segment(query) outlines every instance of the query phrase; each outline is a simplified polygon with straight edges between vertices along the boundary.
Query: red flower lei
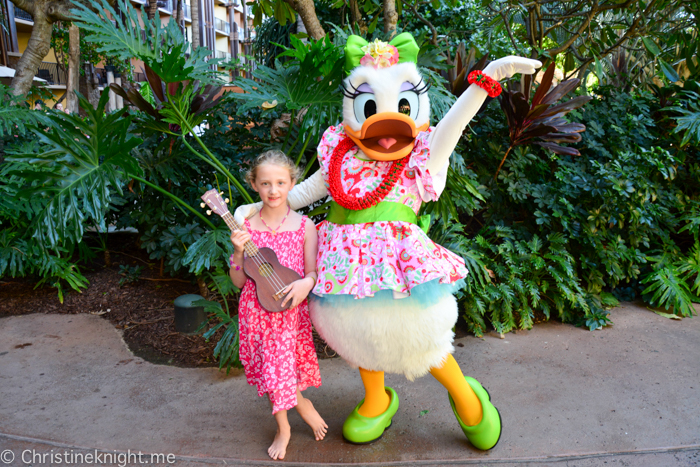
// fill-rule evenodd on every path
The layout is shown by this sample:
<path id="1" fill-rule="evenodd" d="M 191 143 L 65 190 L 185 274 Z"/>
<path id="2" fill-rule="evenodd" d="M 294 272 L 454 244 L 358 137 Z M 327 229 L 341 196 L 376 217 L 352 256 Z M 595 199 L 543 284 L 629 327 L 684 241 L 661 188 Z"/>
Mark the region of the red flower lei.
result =
<path id="1" fill-rule="evenodd" d="M 351 138 L 345 137 L 335 148 L 332 154 L 329 169 L 329 191 L 333 199 L 344 208 L 354 210 L 360 210 L 372 207 L 382 201 L 395 185 L 403 171 L 404 167 L 410 156 L 410 154 L 401 159 L 394 161 L 389 171 L 383 178 L 378 187 L 373 191 L 366 194 L 364 198 L 359 198 L 349 195 L 344 191 L 341 180 L 341 168 L 344 155 L 356 145 Z"/>

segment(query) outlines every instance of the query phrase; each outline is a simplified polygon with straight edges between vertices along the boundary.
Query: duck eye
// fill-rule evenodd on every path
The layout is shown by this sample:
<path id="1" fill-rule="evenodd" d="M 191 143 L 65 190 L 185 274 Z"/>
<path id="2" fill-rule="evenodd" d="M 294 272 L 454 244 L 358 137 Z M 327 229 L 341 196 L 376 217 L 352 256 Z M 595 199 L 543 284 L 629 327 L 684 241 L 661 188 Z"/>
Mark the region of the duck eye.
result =
<path id="1" fill-rule="evenodd" d="M 376 102 L 373 100 L 369 100 L 365 103 L 364 110 L 364 114 L 365 118 L 368 118 L 373 115 L 376 114 Z"/>
<path id="2" fill-rule="evenodd" d="M 419 103 L 419 96 L 415 91 L 411 90 L 409 91 L 404 91 L 399 94 L 398 112 L 406 115 L 415 120 L 418 116 L 420 106 Z"/>
<path id="3" fill-rule="evenodd" d="M 407 99 L 403 98 L 399 101 L 399 113 L 401 113 L 410 116 L 411 112 L 411 106 Z"/>
<path id="4" fill-rule="evenodd" d="M 377 109 L 375 97 L 374 93 L 362 93 L 354 97 L 353 106 L 355 117 L 358 123 L 362 124 L 369 117 L 377 113 Z"/>

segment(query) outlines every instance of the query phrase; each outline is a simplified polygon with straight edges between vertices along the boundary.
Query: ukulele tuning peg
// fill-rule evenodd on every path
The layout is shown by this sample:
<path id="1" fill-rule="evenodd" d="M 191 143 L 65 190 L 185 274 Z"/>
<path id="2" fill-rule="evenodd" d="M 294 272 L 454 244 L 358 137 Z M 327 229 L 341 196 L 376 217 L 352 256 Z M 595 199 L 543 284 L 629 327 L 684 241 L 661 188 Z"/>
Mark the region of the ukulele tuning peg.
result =
<path id="1" fill-rule="evenodd" d="M 203 203 L 200 203 L 201 208 L 205 208 L 206 206 L 206 204 L 202 202 Z"/>
<path id="2" fill-rule="evenodd" d="M 225 192 L 221 191 L 220 192 L 219 194 L 223 196 L 223 193 Z"/>
<path id="3" fill-rule="evenodd" d="M 225 198 L 225 203 L 228 204 L 229 204 L 230 200 L 227 198 Z"/>
<path id="4" fill-rule="evenodd" d="M 212 211 L 210 210 L 208 210 L 206 211 L 207 215 L 211 215 L 212 213 Z"/>

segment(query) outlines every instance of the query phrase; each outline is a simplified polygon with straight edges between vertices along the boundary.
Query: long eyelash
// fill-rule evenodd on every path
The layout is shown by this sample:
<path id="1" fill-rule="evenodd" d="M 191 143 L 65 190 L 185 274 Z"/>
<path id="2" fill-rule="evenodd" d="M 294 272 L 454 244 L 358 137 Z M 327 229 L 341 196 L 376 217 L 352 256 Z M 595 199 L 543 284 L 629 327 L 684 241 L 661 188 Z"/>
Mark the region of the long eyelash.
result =
<path id="1" fill-rule="evenodd" d="M 340 85 L 344 96 L 348 98 L 353 99 L 357 97 L 359 95 L 363 93 L 356 88 L 351 84 L 353 83 L 348 82 L 349 86 L 352 87 L 352 88 L 354 92 L 350 92 L 346 85 L 347 84 L 343 81 Z"/>
<path id="2" fill-rule="evenodd" d="M 431 85 L 429 82 L 425 82 L 422 77 L 421 80 L 418 84 L 414 85 L 413 91 L 420 95 L 425 93 L 430 89 Z"/>

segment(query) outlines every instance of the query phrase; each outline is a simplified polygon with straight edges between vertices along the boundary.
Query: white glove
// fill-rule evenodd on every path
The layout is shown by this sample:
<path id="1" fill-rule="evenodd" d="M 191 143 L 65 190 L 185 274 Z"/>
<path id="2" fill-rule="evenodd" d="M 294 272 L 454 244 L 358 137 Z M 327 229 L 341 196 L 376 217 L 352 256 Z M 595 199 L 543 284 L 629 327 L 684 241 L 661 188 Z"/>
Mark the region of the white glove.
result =
<path id="1" fill-rule="evenodd" d="M 475 84 L 471 84 L 459 98 L 431 133 L 429 138 L 430 156 L 427 167 L 431 174 L 437 174 L 449 162 L 449 158 L 457 144 L 466 126 L 480 108 L 488 96 L 487 92 Z M 491 62 L 482 72 L 496 81 L 508 78 L 517 73 L 532 74 L 543 64 L 539 61 L 515 56 L 509 56 Z"/>
<path id="2" fill-rule="evenodd" d="M 537 68 L 541 68 L 542 64 L 540 61 L 516 56 L 508 56 L 489 63 L 483 71 L 485 75 L 497 81 L 509 78 L 518 73 L 527 74 L 534 74 Z"/>
<path id="3" fill-rule="evenodd" d="M 319 170 L 304 181 L 297 185 L 289 192 L 287 200 L 292 210 L 296 210 L 309 205 L 328 195 L 328 191 L 324 182 L 321 170 Z M 257 203 L 239 206 L 234 213 L 234 218 L 237 223 L 242 226 L 245 220 L 259 211 L 263 205 L 262 201 Z"/>
<path id="4" fill-rule="evenodd" d="M 292 210 L 296 210 L 309 205 L 329 195 L 323 177 L 321 170 L 319 170 L 296 186 L 289 192 L 287 200 Z"/>
<path id="5" fill-rule="evenodd" d="M 240 226 L 244 225 L 245 220 L 251 217 L 261 209 L 263 205 L 262 201 L 255 203 L 246 205 L 242 205 L 237 208 L 234 213 L 234 219 L 236 223 Z"/>

